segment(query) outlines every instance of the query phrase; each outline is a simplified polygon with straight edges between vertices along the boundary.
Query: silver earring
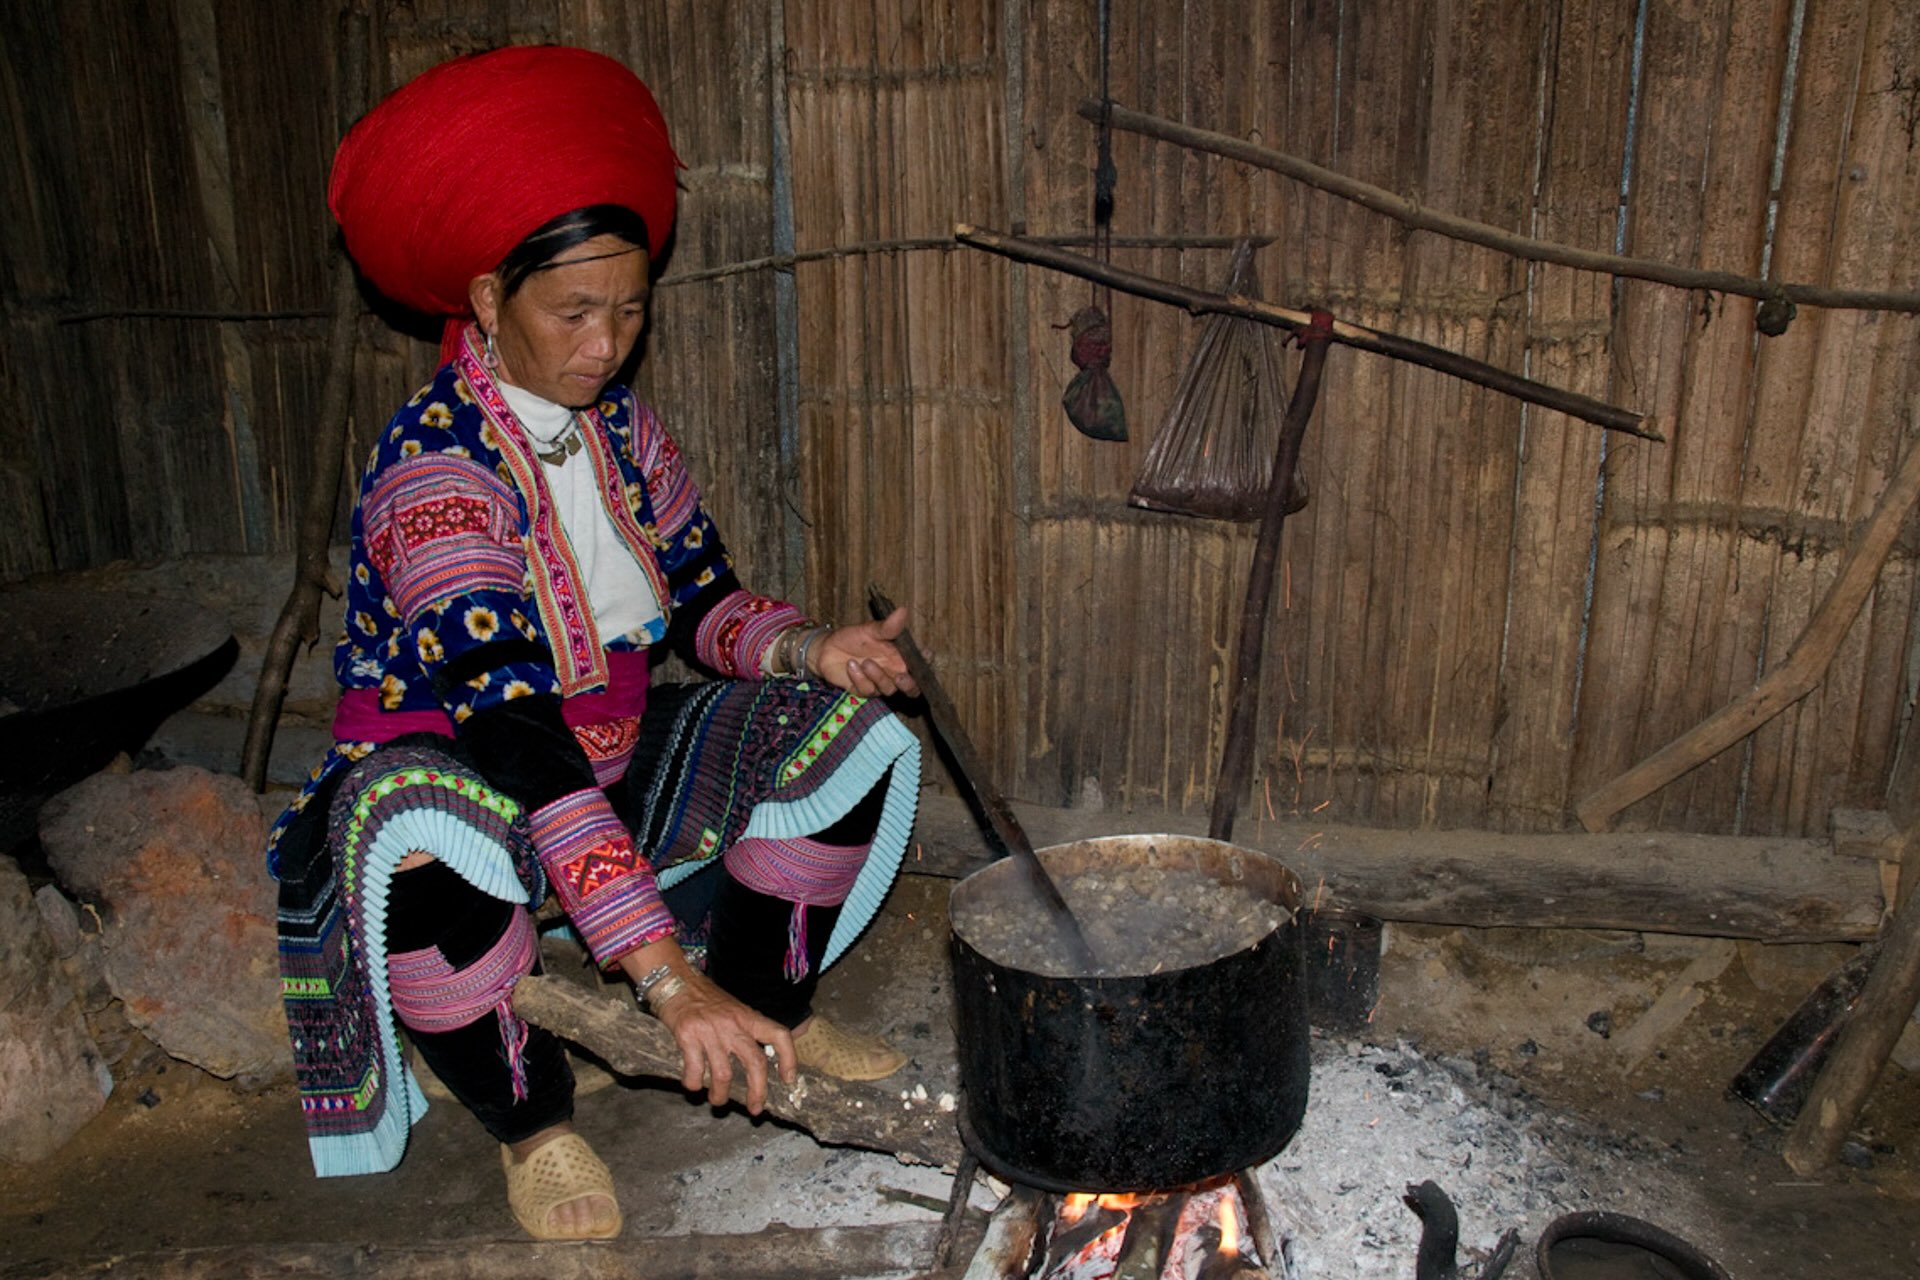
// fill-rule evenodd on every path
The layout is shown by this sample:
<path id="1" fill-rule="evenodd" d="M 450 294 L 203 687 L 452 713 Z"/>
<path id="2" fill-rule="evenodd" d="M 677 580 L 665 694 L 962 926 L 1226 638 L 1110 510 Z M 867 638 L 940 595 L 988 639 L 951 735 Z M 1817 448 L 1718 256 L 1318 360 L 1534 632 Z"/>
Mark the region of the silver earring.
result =
<path id="1" fill-rule="evenodd" d="M 497 359 L 494 347 L 494 335 L 489 331 L 484 331 L 484 347 L 483 362 L 487 368 L 497 367 Z"/>

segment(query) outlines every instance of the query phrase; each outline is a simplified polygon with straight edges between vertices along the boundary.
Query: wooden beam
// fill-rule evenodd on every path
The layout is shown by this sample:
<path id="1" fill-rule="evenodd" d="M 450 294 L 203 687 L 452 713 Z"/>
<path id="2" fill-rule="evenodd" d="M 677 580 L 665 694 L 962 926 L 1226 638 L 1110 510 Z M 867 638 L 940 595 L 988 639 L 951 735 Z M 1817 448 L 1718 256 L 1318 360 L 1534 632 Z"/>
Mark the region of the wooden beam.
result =
<path id="1" fill-rule="evenodd" d="M 1269 853 L 1299 873 L 1311 896 L 1323 891 L 1330 902 L 1388 920 L 1466 926 L 1599 928 L 1758 939 L 1776 942 L 1861 941 L 1875 936 L 1886 905 L 1876 863 L 1836 856 L 1828 840 L 1648 833 L 1594 835 L 1583 833 L 1504 834 L 1479 831 L 1380 830 L 1291 819 L 1242 823 L 1237 843 Z M 1160 832 L 1204 836 L 1205 816 L 1141 808 L 1129 812 L 1071 810 L 1014 803 L 1020 821 L 1040 847 L 1108 835 Z M 969 811 L 960 800 L 923 793 L 908 871 L 958 877 L 987 863 L 987 848 Z"/>
<path id="2" fill-rule="evenodd" d="M 822 1142 L 882 1151 L 940 1167 L 957 1167 L 965 1152 L 958 1135 L 955 1111 L 941 1109 L 940 1094 L 958 1092 L 953 1081 L 926 1081 L 929 1099 L 901 1101 L 902 1088 L 911 1088 L 910 1078 L 899 1075 L 873 1083 L 840 1081 L 824 1075 L 802 1072 L 792 1087 L 770 1079 L 765 1111 L 806 1129 Z M 619 1074 L 678 1080 L 682 1070 L 680 1050 L 671 1033 L 658 1020 L 639 1011 L 630 999 L 601 996 L 558 978 L 534 976 L 522 979 L 515 988 L 513 1009 L 524 1018 L 588 1049 Z M 745 1075 L 736 1069 L 735 1097 L 745 1097 Z"/>
<path id="3" fill-rule="evenodd" d="M 462 1239 L 389 1245 L 323 1243 L 221 1246 L 173 1249 L 65 1261 L 31 1272 L 39 1280 L 73 1280 L 110 1274 L 138 1276 L 154 1280 L 248 1280 L 297 1276 L 328 1280 L 516 1280 L 533 1275 L 545 1280 L 706 1280 L 718 1276 L 750 1276 L 765 1280 L 837 1280 L 848 1275 L 897 1274 L 928 1265 L 940 1225 L 938 1221 L 896 1224 L 839 1226 L 806 1229 L 775 1225 L 754 1234 L 637 1236 L 584 1244 Z M 980 1222 L 966 1223 L 962 1248 L 976 1247 L 984 1232 Z"/>

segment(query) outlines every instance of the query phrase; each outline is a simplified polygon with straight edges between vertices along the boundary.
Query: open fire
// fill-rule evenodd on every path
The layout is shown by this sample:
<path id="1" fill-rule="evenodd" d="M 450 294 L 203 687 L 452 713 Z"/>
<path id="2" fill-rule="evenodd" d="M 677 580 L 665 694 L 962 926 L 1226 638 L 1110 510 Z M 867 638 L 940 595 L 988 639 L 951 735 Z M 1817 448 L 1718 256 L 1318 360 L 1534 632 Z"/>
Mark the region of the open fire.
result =
<path id="1" fill-rule="evenodd" d="M 990 1276 L 1007 1280 L 1285 1280 L 1287 1273 L 1253 1180 L 1245 1175 L 1231 1175 L 1181 1190 L 1139 1194 L 1073 1194 L 1054 1196 L 1030 1191 L 1009 1199 L 1024 1202 L 1009 1218 L 1005 1204 L 969 1278 Z"/>

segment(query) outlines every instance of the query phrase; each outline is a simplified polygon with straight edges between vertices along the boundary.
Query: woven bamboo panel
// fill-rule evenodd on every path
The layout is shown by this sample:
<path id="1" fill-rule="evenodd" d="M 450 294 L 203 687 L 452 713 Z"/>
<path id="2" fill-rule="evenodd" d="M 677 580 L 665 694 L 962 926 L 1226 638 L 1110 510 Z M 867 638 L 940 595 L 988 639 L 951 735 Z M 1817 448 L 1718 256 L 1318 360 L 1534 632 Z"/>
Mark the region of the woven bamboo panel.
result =
<path id="1" fill-rule="evenodd" d="M 808 262 L 795 269 L 809 604 L 821 617 L 860 619 L 870 580 L 913 610 L 915 634 L 934 656 L 969 734 L 999 763 L 1015 745 L 1010 735 L 1016 577 L 1009 510 L 1005 268 L 947 252 L 883 252 Z M 787 0 L 785 68 L 793 171 L 793 221 L 796 251 L 944 236 L 956 219 L 993 224 L 1002 218 L 1003 79 L 998 6 L 975 2 L 898 6 Z"/>
<path id="2" fill-rule="evenodd" d="M 1124 294 L 1105 298 L 1132 439 L 1120 445 L 1081 437 L 1064 418 L 1069 316 L 1097 296 L 1086 282 L 940 243 L 956 221 L 1063 237 L 1090 232 L 1096 135 L 1076 107 L 1099 92 L 1100 34 L 1085 0 L 758 0 L 754 3 L 384 0 L 371 5 L 374 92 L 382 93 L 448 56 L 505 44 L 563 40 L 621 57 L 657 90 L 684 164 L 679 229 L 660 269 L 636 385 L 676 432 L 747 581 L 831 618 L 861 617 L 869 580 L 908 604 L 998 782 L 1037 801 L 1207 807 L 1219 753 L 1252 528 L 1130 510 L 1124 500 L 1188 361 L 1200 320 Z M 1576 799 L 1723 706 L 1786 656 L 1913 437 L 1920 319 L 1804 308 L 1784 337 L 1757 336 L 1753 302 L 1528 263 L 1422 232 L 1270 173 L 1119 132 L 1114 223 L 1115 263 L 1208 289 L 1223 281 L 1227 250 L 1177 247 L 1183 237 L 1256 234 L 1265 296 L 1406 335 L 1647 412 L 1666 443 L 1636 442 L 1386 358 L 1334 349 L 1301 464 L 1313 501 L 1286 525 L 1244 819 L 1302 813 L 1380 824 L 1560 829 Z M 0 197 L 0 581 L 120 559 L 287 549 L 310 470 L 310 423 L 323 379 L 333 233 L 322 198 L 338 121 L 340 3 L 0 6 L 0 85 L 17 114 Z M 1621 0 L 1112 1 L 1109 78 L 1116 102 L 1288 151 L 1451 212 L 1552 241 L 1777 279 L 1895 290 L 1920 282 L 1920 150 L 1914 147 L 1920 12 L 1901 0 L 1704 0 L 1682 7 Z M 1753 736 L 1622 814 L 1627 825 L 1763 834 L 1819 832 L 1831 807 L 1880 805 L 1912 692 L 1918 536 L 1909 529 L 1819 689 Z M 437 324 L 367 298 L 351 397 L 350 476 L 388 414 L 435 366 Z"/>

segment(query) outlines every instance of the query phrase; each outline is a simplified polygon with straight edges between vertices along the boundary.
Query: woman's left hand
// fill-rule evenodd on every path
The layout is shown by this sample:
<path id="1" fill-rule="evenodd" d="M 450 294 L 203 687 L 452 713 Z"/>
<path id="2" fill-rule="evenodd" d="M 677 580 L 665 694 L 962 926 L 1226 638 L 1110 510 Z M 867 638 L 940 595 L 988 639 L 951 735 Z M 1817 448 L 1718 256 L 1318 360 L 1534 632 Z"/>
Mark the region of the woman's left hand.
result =
<path id="1" fill-rule="evenodd" d="M 882 621 L 861 623 L 836 629 L 819 640 L 808 656 L 808 665 L 825 682 L 868 698 L 899 693 L 914 694 L 919 691 L 894 641 L 908 626 L 908 611 L 903 605 Z"/>

